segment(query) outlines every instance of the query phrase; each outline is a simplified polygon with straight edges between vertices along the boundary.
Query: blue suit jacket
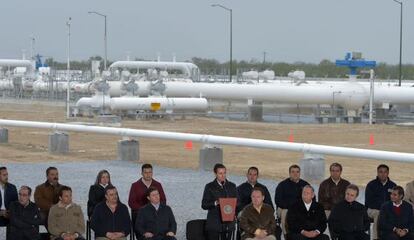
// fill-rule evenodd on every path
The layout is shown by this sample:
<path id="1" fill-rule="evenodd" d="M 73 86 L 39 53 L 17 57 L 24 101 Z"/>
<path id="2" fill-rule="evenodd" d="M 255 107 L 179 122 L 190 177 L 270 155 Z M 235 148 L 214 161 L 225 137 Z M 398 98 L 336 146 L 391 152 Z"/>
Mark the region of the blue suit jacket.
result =
<path id="1" fill-rule="evenodd" d="M 393 204 L 391 201 L 387 201 L 387 202 L 383 204 L 380 211 L 379 224 L 379 230 L 382 237 L 384 234 L 388 234 L 392 232 L 394 227 L 404 229 L 408 229 L 410 233 L 414 231 L 414 221 L 413 210 L 411 205 L 405 201 L 402 202 L 401 206 L 401 212 L 400 217 L 396 215 L 393 209 Z"/>

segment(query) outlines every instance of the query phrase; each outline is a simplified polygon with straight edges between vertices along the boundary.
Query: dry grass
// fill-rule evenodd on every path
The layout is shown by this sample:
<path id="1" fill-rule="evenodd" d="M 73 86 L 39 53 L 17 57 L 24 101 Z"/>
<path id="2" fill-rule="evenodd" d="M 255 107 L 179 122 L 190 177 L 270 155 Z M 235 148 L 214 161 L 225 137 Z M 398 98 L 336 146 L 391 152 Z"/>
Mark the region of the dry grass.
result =
<path id="1" fill-rule="evenodd" d="M 123 121 L 123 127 L 158 130 L 255 138 L 274 140 L 287 141 L 290 133 L 294 135 L 294 142 L 302 142 L 340 146 L 406 152 L 414 152 L 414 128 L 404 128 L 390 125 L 332 124 L 319 125 L 231 122 L 222 120 L 203 118 L 188 118 L 184 120 L 171 120 Z M 49 131 L 35 129 L 11 128 L 9 132 L 9 144 L 0 145 L 0 162 L 78 161 L 116 159 L 116 147 L 119 137 L 115 136 L 90 134 L 86 133 L 70 133 L 70 153 L 66 155 L 52 155 L 47 152 L 48 135 Z M 286 178 L 288 166 L 299 161 L 303 155 L 291 152 L 224 146 L 224 161 L 232 173 L 243 174 L 248 166 L 255 165 L 261 169 L 262 176 L 278 180 Z M 153 139 L 140 139 L 140 153 L 141 161 L 154 163 L 164 166 L 176 168 L 198 168 L 198 150 L 202 145 L 194 143 L 193 150 L 184 149 L 184 142 Z M 63 107 L 48 106 L 37 104 L 0 104 L 0 118 L 7 119 L 61 122 L 65 122 Z M 333 162 L 341 162 L 344 166 L 344 177 L 359 185 L 364 185 L 376 175 L 376 167 L 381 161 L 344 158 L 332 156 L 326 156 L 327 166 Z M 391 178 L 400 184 L 404 184 L 412 179 L 414 164 L 395 162 L 386 162 L 391 168 Z M 369 134 L 375 135 L 375 145 L 369 145 Z M 86 119 L 77 119 L 73 121 L 86 121 Z"/>

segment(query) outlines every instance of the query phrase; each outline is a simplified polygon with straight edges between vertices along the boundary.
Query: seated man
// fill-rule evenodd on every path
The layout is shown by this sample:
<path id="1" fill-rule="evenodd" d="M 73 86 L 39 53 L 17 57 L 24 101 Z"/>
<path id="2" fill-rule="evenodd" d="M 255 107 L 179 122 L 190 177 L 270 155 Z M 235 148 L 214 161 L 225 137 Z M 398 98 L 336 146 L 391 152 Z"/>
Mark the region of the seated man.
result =
<path id="1" fill-rule="evenodd" d="M 369 236 L 365 232 L 369 230 L 370 226 L 370 220 L 365 206 L 355 200 L 358 196 L 359 192 L 358 186 L 351 184 L 346 188 L 345 196 L 345 200 L 340 202 L 334 206 L 329 217 L 329 226 L 331 231 L 341 240 L 369 240 Z"/>
<path id="2" fill-rule="evenodd" d="M 84 240 L 82 235 L 85 231 L 85 225 L 83 213 L 80 206 L 72 202 L 72 191 L 70 187 L 66 186 L 62 186 L 59 192 L 59 202 L 52 206 L 49 212 L 48 223 L 48 229 L 51 236 L 51 240 Z"/>
<path id="3" fill-rule="evenodd" d="M 143 207 L 142 207 L 138 213 L 135 228 L 135 230 L 142 239 L 161 240 L 176 240 L 175 235 L 177 227 L 175 219 L 172 211 L 170 207 L 160 202 L 160 194 L 157 188 L 151 186 L 147 191 L 147 198 L 150 202 Z"/>
<path id="4" fill-rule="evenodd" d="M 10 206 L 10 233 L 9 238 L 15 240 L 36 240 L 40 239 L 39 230 L 39 226 L 42 222 L 40 216 L 38 208 L 34 203 L 30 201 L 31 193 L 32 191 L 30 187 L 26 186 L 22 186 L 19 191 L 19 196 L 18 201 L 13 202 Z"/>
<path id="5" fill-rule="evenodd" d="M 402 200 L 404 196 L 404 190 L 401 186 L 397 186 L 393 188 L 390 196 L 391 200 L 382 205 L 380 212 L 379 221 L 379 225 L 380 239 L 393 240 L 403 239 L 406 240 L 414 240 L 414 219 L 412 207 L 410 204 Z"/>
<path id="6" fill-rule="evenodd" d="M 240 225 L 242 232 L 242 240 L 276 240 L 275 235 L 276 223 L 274 215 L 274 210 L 272 206 L 268 204 L 264 203 L 265 198 L 265 194 L 263 190 L 259 187 L 254 187 L 251 194 L 251 203 L 246 206 L 243 210 L 240 219 Z"/>
<path id="7" fill-rule="evenodd" d="M 96 240 L 126 240 L 130 232 L 131 228 L 131 221 L 128 209 L 125 204 L 118 201 L 118 196 L 117 189 L 112 185 L 105 188 L 105 195 L 106 201 L 99 203 L 95 208 L 92 215 L 90 224 L 95 233 Z"/>
<path id="8" fill-rule="evenodd" d="M 310 239 L 319 240 L 329 240 L 329 237 L 323 233 L 326 229 L 327 225 L 327 221 L 323 206 L 315 201 L 313 200 L 315 196 L 314 190 L 312 186 L 306 185 L 302 191 L 302 199 L 298 201 L 289 208 L 287 214 L 287 233 L 288 239 L 293 240 L 306 240 Z"/>

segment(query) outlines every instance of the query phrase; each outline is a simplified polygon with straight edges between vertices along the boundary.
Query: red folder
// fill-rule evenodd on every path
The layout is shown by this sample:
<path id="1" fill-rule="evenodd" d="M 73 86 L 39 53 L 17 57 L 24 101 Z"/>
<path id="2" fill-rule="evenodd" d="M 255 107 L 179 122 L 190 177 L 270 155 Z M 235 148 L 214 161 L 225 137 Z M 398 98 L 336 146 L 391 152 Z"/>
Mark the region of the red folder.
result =
<path id="1" fill-rule="evenodd" d="M 224 222 L 230 222 L 234 221 L 235 217 L 237 201 L 237 198 L 219 198 L 219 202 L 222 220 Z"/>

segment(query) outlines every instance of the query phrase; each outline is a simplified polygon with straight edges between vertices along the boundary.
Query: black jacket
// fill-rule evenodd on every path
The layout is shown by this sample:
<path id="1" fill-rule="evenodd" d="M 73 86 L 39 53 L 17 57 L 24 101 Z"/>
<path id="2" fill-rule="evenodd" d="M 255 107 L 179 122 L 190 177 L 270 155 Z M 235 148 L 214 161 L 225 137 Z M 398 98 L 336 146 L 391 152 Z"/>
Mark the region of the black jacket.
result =
<path id="1" fill-rule="evenodd" d="M 202 209 L 208 210 L 207 216 L 206 229 L 208 231 L 220 232 L 225 231 L 233 231 L 235 226 L 234 222 L 222 222 L 221 218 L 220 205 L 215 206 L 215 201 L 221 198 L 237 198 L 237 191 L 236 186 L 233 182 L 226 181 L 221 187 L 215 178 L 212 182 L 206 184 L 203 195 L 202 204 Z"/>
<path id="2" fill-rule="evenodd" d="M 309 185 L 309 183 L 301 179 L 296 183 L 290 180 L 290 178 L 287 178 L 278 184 L 275 191 L 275 203 L 278 208 L 287 209 L 298 201 L 300 201 L 301 200 L 302 190 L 304 186 Z"/>
<path id="3" fill-rule="evenodd" d="M 326 229 L 327 225 L 327 221 L 323 206 L 316 202 L 312 201 L 309 211 L 306 208 L 304 201 L 300 200 L 290 207 L 287 213 L 287 220 L 288 232 L 294 234 L 300 234 L 302 230 L 308 231 L 317 230 L 322 234 Z"/>
<path id="4" fill-rule="evenodd" d="M 344 233 L 350 233 L 363 232 L 368 230 L 370 226 L 370 220 L 368 216 L 366 207 L 360 203 L 356 201 L 350 203 L 345 200 L 343 200 L 333 207 L 330 215 L 328 220 L 330 228 L 333 232 L 337 234 Z"/>
<path id="5" fill-rule="evenodd" d="M 96 184 L 92 185 L 91 184 L 89 191 L 89 196 L 87 204 L 87 213 L 89 218 L 92 216 L 93 212 L 94 209 L 97 204 L 105 200 L 105 189 L 109 187 L 111 185 L 109 185 L 105 188 L 99 184 L 95 185 Z"/>
<path id="6" fill-rule="evenodd" d="M 394 182 L 389 179 L 385 185 L 383 185 L 379 179 L 377 178 L 369 182 L 366 187 L 365 192 L 365 205 L 367 208 L 380 210 L 382 205 L 383 204 L 387 201 L 390 201 L 390 193 L 393 187 L 397 186 Z"/>
<path id="7" fill-rule="evenodd" d="M 145 232 L 150 232 L 156 236 L 154 237 L 165 237 L 168 232 L 176 233 L 177 227 L 176 221 L 171 208 L 166 205 L 161 203 L 157 211 L 154 206 L 150 203 L 140 209 L 138 213 L 137 220 L 135 224 L 135 230 L 138 234 L 142 236 Z"/>
<path id="8" fill-rule="evenodd" d="M 379 226 L 380 236 L 386 236 L 393 232 L 394 227 L 403 229 L 407 229 L 411 234 L 414 230 L 414 219 L 412 206 L 404 200 L 400 206 L 401 210 L 400 216 L 397 216 L 393 209 L 393 205 L 392 201 L 388 201 L 381 207 L 379 221 Z"/>
<path id="9" fill-rule="evenodd" d="M 237 188 L 239 199 L 239 203 L 238 208 L 239 206 L 238 212 L 239 212 L 244 209 L 244 207 L 251 203 L 251 195 L 253 188 L 253 187 L 249 182 L 245 182 L 240 185 Z M 258 187 L 262 188 L 265 194 L 264 204 L 265 203 L 269 205 L 274 209 L 271 197 L 269 192 L 266 186 L 257 182 L 255 186 L 254 187 Z"/>
<path id="10" fill-rule="evenodd" d="M 37 206 L 32 201 L 26 206 L 21 205 L 18 201 L 14 201 L 16 202 L 11 203 L 9 207 L 10 213 L 10 239 L 16 240 L 25 239 L 40 239 L 39 230 L 39 226 L 41 222 L 40 214 Z"/>
<path id="11" fill-rule="evenodd" d="M 6 196 L 2 196 L 0 193 L 0 208 L 2 204 L 2 199 L 4 199 L 5 206 L 4 206 L 6 210 L 9 210 L 9 207 L 11 203 L 18 200 L 18 198 L 16 186 L 10 183 L 6 183 L 5 185 L 4 194 Z M 0 226 L 5 226 L 8 224 L 9 220 L 3 217 L 0 217 Z"/>
<path id="12" fill-rule="evenodd" d="M 91 227 L 94 231 L 96 237 L 105 237 L 107 232 L 121 232 L 125 233 L 125 237 L 129 235 L 131 228 L 131 221 L 128 209 L 124 203 L 118 202 L 118 205 L 114 213 L 110 210 L 105 201 L 97 204 L 92 215 L 91 220 Z"/>

